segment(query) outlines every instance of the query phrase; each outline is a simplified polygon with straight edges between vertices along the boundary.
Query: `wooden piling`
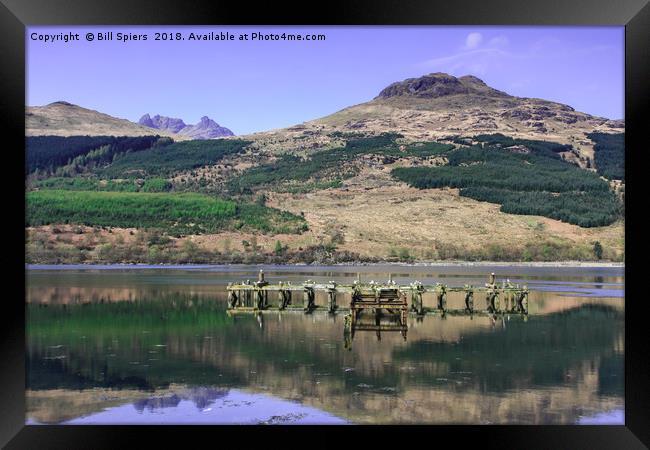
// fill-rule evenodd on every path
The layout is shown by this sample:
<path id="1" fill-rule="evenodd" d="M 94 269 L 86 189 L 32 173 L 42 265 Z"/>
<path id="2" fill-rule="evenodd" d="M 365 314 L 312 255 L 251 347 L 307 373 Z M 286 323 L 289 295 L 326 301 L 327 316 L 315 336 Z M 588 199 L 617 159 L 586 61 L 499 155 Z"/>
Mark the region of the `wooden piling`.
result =
<path id="1" fill-rule="evenodd" d="M 336 304 L 336 283 L 332 283 L 334 287 L 328 290 L 328 312 L 333 313 L 334 313 L 337 307 Z"/>

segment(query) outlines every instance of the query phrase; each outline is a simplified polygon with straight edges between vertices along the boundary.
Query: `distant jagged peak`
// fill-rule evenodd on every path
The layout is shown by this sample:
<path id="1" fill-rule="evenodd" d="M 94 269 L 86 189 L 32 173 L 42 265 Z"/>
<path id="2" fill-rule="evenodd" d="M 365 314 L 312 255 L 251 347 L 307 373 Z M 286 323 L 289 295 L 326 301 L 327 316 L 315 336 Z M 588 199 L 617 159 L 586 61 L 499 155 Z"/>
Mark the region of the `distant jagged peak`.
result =
<path id="1" fill-rule="evenodd" d="M 157 115 L 151 116 L 147 113 L 142 116 L 138 122 L 141 125 L 157 129 L 162 130 L 188 137 L 194 139 L 208 139 L 226 136 L 231 136 L 235 134 L 227 128 L 220 126 L 218 123 L 206 116 L 201 117 L 200 121 L 195 125 L 186 124 L 182 119 Z"/>
<path id="2" fill-rule="evenodd" d="M 508 97 L 508 94 L 489 87 L 484 81 L 473 75 L 466 75 L 458 78 L 446 73 L 436 72 L 415 78 L 411 78 L 390 84 L 380 92 L 376 99 L 382 99 L 394 97 L 404 97 L 435 98 L 452 95 L 463 94 L 476 94 L 490 96 L 495 96 Z"/>
<path id="3" fill-rule="evenodd" d="M 156 128 L 156 127 L 153 121 L 148 113 L 146 113 L 139 119 L 138 124 L 146 126 L 152 128 Z"/>
<path id="4" fill-rule="evenodd" d="M 152 117 L 148 114 L 143 115 L 138 122 L 141 125 L 161 130 L 165 130 L 173 133 L 177 133 L 181 130 L 187 126 L 183 120 L 178 118 L 173 118 L 164 116 L 156 115 Z"/>
<path id="5" fill-rule="evenodd" d="M 226 136 L 231 136 L 235 134 L 227 128 L 221 126 L 216 122 L 207 116 L 202 116 L 198 124 L 188 126 L 179 132 L 179 134 L 188 136 L 194 139 L 208 139 Z"/>
<path id="6" fill-rule="evenodd" d="M 218 123 L 211 119 L 207 116 L 202 116 L 199 123 L 194 126 L 197 127 L 206 128 L 211 127 L 221 127 Z"/>

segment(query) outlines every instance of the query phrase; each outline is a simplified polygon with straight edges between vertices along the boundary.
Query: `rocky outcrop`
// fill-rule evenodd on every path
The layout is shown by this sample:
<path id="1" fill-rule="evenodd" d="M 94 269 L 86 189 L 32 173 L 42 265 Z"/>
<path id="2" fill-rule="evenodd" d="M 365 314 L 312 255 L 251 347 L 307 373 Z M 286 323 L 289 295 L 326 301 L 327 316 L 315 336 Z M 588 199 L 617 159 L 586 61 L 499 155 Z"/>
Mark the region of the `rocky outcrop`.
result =
<path id="1" fill-rule="evenodd" d="M 148 115 L 150 114 L 144 114 L 138 122 L 141 125 L 161 130 L 166 130 L 172 133 L 177 133 L 187 126 L 182 119 L 166 117 L 158 115 L 155 115 L 153 118 Z"/>
<path id="2" fill-rule="evenodd" d="M 398 82 L 393 83 L 380 92 L 377 98 L 388 98 L 397 96 L 427 98 L 436 98 L 446 96 L 461 94 L 476 94 L 502 97 L 500 96 L 508 97 L 505 93 L 489 87 L 483 81 L 476 77 L 468 75 L 459 78 L 443 73 L 433 73 L 417 78 L 411 78 Z"/>
<path id="3" fill-rule="evenodd" d="M 195 139 L 208 139 L 234 135 L 232 131 L 227 128 L 221 126 L 207 116 L 203 116 L 198 124 L 188 126 L 179 131 L 179 134 Z"/>
<path id="4" fill-rule="evenodd" d="M 207 116 L 203 116 L 198 124 L 194 125 L 188 125 L 181 119 L 156 115 L 152 117 L 148 114 L 144 114 L 140 119 L 138 123 L 141 125 L 160 130 L 164 130 L 172 133 L 181 135 L 191 139 L 209 139 L 234 135 L 232 131 L 227 128 L 221 126 Z"/>

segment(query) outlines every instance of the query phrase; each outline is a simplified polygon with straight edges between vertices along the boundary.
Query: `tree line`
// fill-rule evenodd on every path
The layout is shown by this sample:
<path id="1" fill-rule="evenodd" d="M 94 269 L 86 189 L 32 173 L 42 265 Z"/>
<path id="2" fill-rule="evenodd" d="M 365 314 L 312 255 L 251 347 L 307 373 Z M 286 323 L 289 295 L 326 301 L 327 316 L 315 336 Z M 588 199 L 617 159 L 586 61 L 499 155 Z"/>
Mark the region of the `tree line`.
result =
<path id="1" fill-rule="evenodd" d="M 210 140 L 198 140 L 175 142 L 163 148 L 157 147 L 151 148 L 144 151 L 124 154 L 113 160 L 111 165 L 96 172 L 100 175 L 110 178 L 153 176 L 171 176 L 182 171 L 194 169 L 203 166 L 215 164 L 228 155 L 244 153 L 245 147 L 252 142 L 238 139 L 214 139 Z"/>
<path id="2" fill-rule="evenodd" d="M 164 145 L 172 142 L 171 138 L 164 138 L 153 136 L 130 137 L 126 136 L 119 137 L 109 136 L 71 136 L 67 137 L 55 136 L 26 136 L 26 174 L 41 170 L 52 174 L 59 167 L 68 165 L 76 158 L 85 156 L 95 150 L 103 149 L 94 153 L 92 158 L 98 161 L 111 162 L 115 154 L 131 151 L 138 151 L 150 148 L 156 145 Z M 76 162 L 81 163 L 81 159 Z"/>
<path id="3" fill-rule="evenodd" d="M 478 200 L 501 204 L 501 211 L 516 214 L 541 215 L 585 227 L 601 226 L 611 224 L 621 216 L 621 204 L 606 182 L 596 174 L 582 169 L 574 165 L 546 155 L 546 151 L 523 154 L 510 152 L 503 147 L 462 147 L 447 154 L 448 165 L 437 167 L 406 167 L 393 169 L 392 175 L 397 179 L 420 189 L 448 187 L 460 188 L 460 194 Z"/>
<path id="4" fill-rule="evenodd" d="M 340 133 L 331 135 L 348 139 L 344 146 L 318 151 L 304 158 L 294 155 L 284 155 L 272 163 L 251 168 L 228 183 L 228 191 L 235 193 L 250 193 L 252 189 L 264 186 L 277 186 L 283 183 L 290 182 L 298 182 L 315 186 L 321 186 L 325 183 L 336 183 L 342 179 L 354 176 L 357 171 L 350 163 L 360 156 L 367 155 L 374 155 L 398 158 L 402 156 L 423 157 L 441 155 L 453 149 L 453 145 L 430 142 L 415 143 L 402 146 L 396 143 L 396 139 L 402 138 L 402 134 L 394 133 L 383 133 L 379 135 L 361 137 L 356 133 Z"/>
<path id="5" fill-rule="evenodd" d="M 170 233 L 181 234 L 197 234 L 238 229 L 255 229 L 263 232 L 280 233 L 299 233 L 306 230 L 306 222 L 302 217 L 256 204 L 226 200 L 195 193 L 170 194 L 166 193 L 116 192 L 71 191 L 55 190 L 40 190 L 27 193 L 27 203 L 26 226 L 36 226 L 54 224 L 78 224 L 82 225 L 130 228 L 158 228 Z"/>
<path id="6" fill-rule="evenodd" d="M 594 160 L 597 172 L 605 177 L 609 179 L 625 180 L 625 133 L 620 133 L 616 134 L 595 132 L 587 135 L 591 140 L 595 142 L 594 149 Z"/>

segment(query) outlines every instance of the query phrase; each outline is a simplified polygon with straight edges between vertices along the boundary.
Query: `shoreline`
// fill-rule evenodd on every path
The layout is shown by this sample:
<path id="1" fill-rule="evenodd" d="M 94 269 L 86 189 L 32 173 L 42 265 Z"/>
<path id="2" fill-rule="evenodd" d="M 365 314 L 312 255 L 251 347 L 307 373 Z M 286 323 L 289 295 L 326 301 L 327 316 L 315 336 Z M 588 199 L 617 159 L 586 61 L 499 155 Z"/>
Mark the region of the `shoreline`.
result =
<path id="1" fill-rule="evenodd" d="M 108 270 L 112 268 L 129 269 L 180 269 L 214 267 L 230 267 L 234 268 L 267 266 L 268 267 L 365 267 L 386 266 L 409 267 L 516 267 L 581 268 L 625 268 L 625 262 L 597 262 L 575 261 L 531 262 L 502 262 L 474 261 L 455 261 L 441 262 L 417 262 L 413 263 L 395 262 L 372 262 L 319 264 L 309 263 L 279 264 L 269 264 L 265 263 L 255 264 L 217 264 L 152 264 L 140 263 L 132 264 L 128 263 L 94 264 L 75 263 L 69 264 L 25 264 L 25 270 L 41 270 L 75 268 L 101 270 Z"/>

